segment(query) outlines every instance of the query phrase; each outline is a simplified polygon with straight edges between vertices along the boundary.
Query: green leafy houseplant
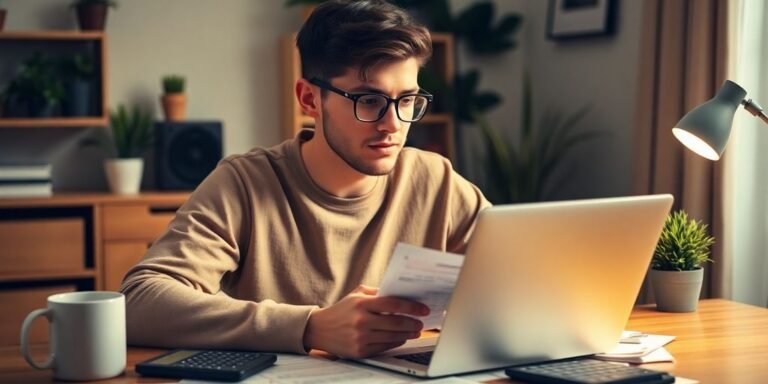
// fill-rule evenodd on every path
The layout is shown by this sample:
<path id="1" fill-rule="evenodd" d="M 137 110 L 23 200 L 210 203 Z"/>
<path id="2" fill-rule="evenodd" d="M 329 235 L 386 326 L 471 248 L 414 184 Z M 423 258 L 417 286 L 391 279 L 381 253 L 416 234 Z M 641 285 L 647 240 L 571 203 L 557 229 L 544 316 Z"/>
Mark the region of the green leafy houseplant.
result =
<path id="1" fill-rule="evenodd" d="M 187 102 L 186 95 L 184 94 L 186 83 L 185 77 L 178 75 L 166 75 L 161 80 L 163 91 L 163 93 L 160 98 L 164 113 L 167 121 L 180 121 L 185 119 L 186 115 L 186 106 Z"/>
<path id="2" fill-rule="evenodd" d="M 8 108 L 14 115 L 39 117 L 54 115 L 53 109 L 59 105 L 64 97 L 64 90 L 63 83 L 58 73 L 57 63 L 53 60 L 39 53 L 35 54 L 23 62 L 16 77 L 11 81 L 4 93 L 8 102 L 15 104 Z"/>
<path id="3" fill-rule="evenodd" d="M 69 79 L 88 80 L 90 79 L 94 72 L 94 65 L 92 60 L 88 57 L 82 54 L 74 54 L 72 55 L 63 57 L 59 63 L 60 72 L 64 77 Z"/>
<path id="4" fill-rule="evenodd" d="M 489 199 L 495 203 L 516 203 L 540 201 L 544 199 L 545 187 L 553 185 L 557 180 L 553 179 L 554 170 L 568 152 L 576 145 L 603 136 L 604 132 L 592 130 L 577 132 L 571 131 L 583 118 L 589 110 L 585 107 L 569 115 L 554 112 L 545 113 L 537 125 L 533 123 L 530 85 L 526 78 L 524 85 L 521 130 L 517 146 L 493 129 L 482 114 L 474 113 L 474 119 L 481 132 L 485 146 L 485 168 L 489 179 L 485 191 Z"/>
<path id="5" fill-rule="evenodd" d="M 652 258 L 652 268 L 656 270 L 669 271 L 690 271 L 700 269 L 703 263 L 713 261 L 709 258 L 710 248 L 715 242 L 714 238 L 707 234 L 707 225 L 693 219 L 689 219 L 686 211 L 680 210 L 668 216 Z"/>
<path id="6" fill-rule="evenodd" d="M 153 120 L 151 114 L 143 111 L 138 107 L 134 106 L 130 111 L 123 105 L 119 105 L 116 110 L 110 111 L 110 124 L 112 131 L 112 141 L 106 145 L 113 157 L 125 159 L 141 157 L 146 150 L 150 147 L 153 142 Z"/>
<path id="7" fill-rule="evenodd" d="M 185 77 L 178 75 L 167 75 L 162 78 L 162 86 L 165 94 L 183 93 L 185 86 Z"/>

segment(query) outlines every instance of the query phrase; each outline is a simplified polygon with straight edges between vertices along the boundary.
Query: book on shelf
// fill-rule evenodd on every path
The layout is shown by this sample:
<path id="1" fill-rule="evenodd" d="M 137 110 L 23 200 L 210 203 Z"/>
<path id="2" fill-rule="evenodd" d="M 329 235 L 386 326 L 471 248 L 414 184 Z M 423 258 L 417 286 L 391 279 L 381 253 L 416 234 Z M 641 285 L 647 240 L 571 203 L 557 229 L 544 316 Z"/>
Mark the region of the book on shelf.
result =
<path id="1" fill-rule="evenodd" d="M 41 165 L 0 165 L 0 181 L 24 182 L 27 181 L 37 181 L 41 180 L 50 181 L 52 176 L 51 164 L 43 164 Z"/>
<path id="2" fill-rule="evenodd" d="M 47 197 L 52 196 L 52 182 L 39 182 L 37 183 L 12 183 L 8 184 L 0 183 L 0 198 L 9 198 L 32 197 Z"/>

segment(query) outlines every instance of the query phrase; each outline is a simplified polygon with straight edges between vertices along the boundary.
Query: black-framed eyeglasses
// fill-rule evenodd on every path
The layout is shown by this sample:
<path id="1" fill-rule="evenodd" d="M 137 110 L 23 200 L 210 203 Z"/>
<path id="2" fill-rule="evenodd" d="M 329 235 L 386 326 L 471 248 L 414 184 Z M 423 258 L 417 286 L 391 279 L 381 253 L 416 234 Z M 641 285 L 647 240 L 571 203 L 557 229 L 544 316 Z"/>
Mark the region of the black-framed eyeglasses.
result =
<path id="1" fill-rule="evenodd" d="M 350 93 L 335 87 L 326 81 L 315 78 L 311 78 L 309 82 L 323 89 L 333 92 L 354 101 L 354 114 L 357 120 L 364 122 L 375 122 L 381 119 L 386 113 L 391 103 L 394 103 L 397 116 L 401 121 L 410 123 L 419 121 L 425 114 L 429 105 L 433 100 L 433 96 L 425 91 L 421 90 L 417 93 L 405 94 L 393 99 L 383 94 L 377 93 Z"/>

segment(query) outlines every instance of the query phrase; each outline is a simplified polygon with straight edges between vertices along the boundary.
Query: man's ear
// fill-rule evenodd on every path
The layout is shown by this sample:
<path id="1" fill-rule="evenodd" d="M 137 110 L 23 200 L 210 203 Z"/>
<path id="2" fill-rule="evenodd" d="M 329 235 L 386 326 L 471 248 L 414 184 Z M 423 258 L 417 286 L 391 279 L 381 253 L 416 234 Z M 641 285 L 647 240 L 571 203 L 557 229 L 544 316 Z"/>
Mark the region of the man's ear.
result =
<path id="1" fill-rule="evenodd" d="M 301 78 L 296 81 L 295 88 L 295 94 L 301 109 L 303 113 L 311 117 L 316 118 L 320 118 L 320 103 L 321 101 L 318 88 L 309 83 L 306 79 Z"/>

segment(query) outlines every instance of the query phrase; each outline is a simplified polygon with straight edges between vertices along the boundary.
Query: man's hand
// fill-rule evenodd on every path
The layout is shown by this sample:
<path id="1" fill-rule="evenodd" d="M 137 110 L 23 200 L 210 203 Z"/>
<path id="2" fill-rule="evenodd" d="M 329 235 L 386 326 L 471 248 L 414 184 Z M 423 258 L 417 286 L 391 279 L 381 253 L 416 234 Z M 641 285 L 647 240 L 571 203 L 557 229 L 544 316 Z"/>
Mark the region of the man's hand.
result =
<path id="1" fill-rule="evenodd" d="M 393 297 L 376 297 L 377 289 L 361 285 L 351 293 L 330 307 L 318 309 L 311 313 L 304 335 L 304 344 L 306 349 L 320 349 L 341 357 L 362 358 L 402 345 L 408 340 L 420 337 L 420 332 L 423 326 L 422 322 L 404 315 L 423 316 L 429 314 L 429 308 L 421 303 Z"/>

